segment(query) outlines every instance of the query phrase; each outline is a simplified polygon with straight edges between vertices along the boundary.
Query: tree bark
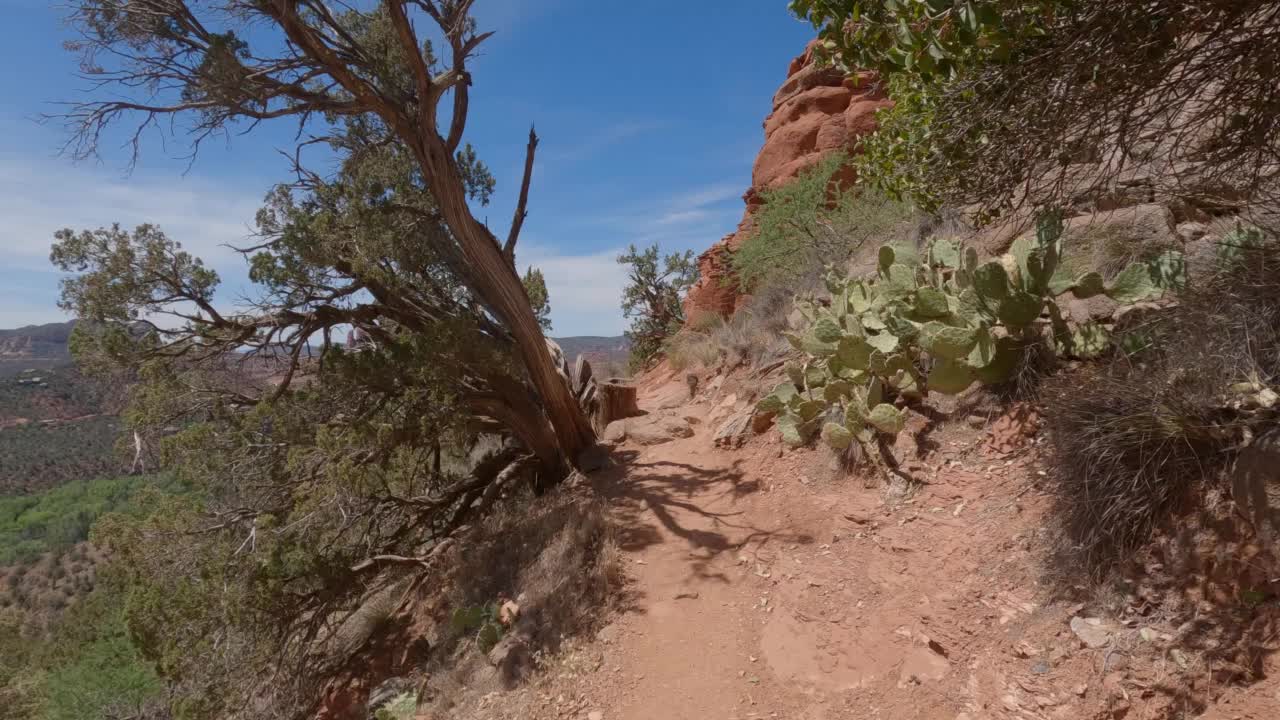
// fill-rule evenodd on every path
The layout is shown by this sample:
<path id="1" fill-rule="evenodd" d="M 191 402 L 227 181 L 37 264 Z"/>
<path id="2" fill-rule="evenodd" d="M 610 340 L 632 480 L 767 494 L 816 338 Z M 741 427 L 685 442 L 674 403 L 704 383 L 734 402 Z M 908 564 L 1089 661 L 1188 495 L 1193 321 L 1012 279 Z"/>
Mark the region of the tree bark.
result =
<path id="1" fill-rule="evenodd" d="M 597 433 L 601 433 L 608 424 L 618 419 L 635 416 L 641 414 L 638 405 L 636 387 L 610 381 L 596 382 L 596 394 L 597 404 L 592 416 L 592 421 Z"/>
<path id="2" fill-rule="evenodd" d="M 419 133 L 423 140 L 418 157 L 428 178 L 432 179 L 432 190 L 442 215 L 455 237 L 471 269 L 476 291 L 493 310 L 513 336 L 531 380 L 545 407 L 546 415 L 554 429 L 563 462 L 572 466 L 581 450 L 595 443 L 595 433 L 554 364 L 522 283 L 511 263 L 507 262 L 495 236 L 472 215 L 466 201 L 465 187 L 444 141 L 433 132 Z"/>

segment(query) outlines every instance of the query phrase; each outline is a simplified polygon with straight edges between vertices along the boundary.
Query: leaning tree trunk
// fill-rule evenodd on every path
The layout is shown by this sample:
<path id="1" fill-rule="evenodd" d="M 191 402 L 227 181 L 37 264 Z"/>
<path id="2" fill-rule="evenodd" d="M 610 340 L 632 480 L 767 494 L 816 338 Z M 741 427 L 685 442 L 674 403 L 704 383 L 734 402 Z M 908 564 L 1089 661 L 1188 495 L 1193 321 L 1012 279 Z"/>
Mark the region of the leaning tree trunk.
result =
<path id="1" fill-rule="evenodd" d="M 529 377 L 544 405 L 546 417 L 553 427 L 564 464 L 573 464 L 582 450 L 595 443 L 595 433 L 556 370 L 523 285 L 513 264 L 488 228 L 473 217 L 467 202 L 467 193 L 454 156 L 465 128 L 470 77 L 463 64 L 487 34 L 468 36 L 468 2 L 444 4 L 449 12 L 433 14 L 452 49 L 454 67 L 436 78 L 421 54 L 421 45 L 406 14 L 404 0 L 384 3 L 417 84 L 416 104 L 397 104 L 382 96 L 350 67 L 349 60 L 338 55 L 323 34 L 306 24 L 295 1 L 275 0 L 263 4 L 263 11 L 278 21 L 290 40 L 325 69 L 365 109 L 377 113 L 412 150 L 447 226 L 461 250 L 469 277 L 469 285 L 513 335 Z M 454 105 L 447 137 L 441 135 L 437 112 L 442 96 L 452 89 Z M 514 245 L 524 207 L 520 204 L 509 245 Z"/>
<path id="2" fill-rule="evenodd" d="M 514 337 L 530 379 L 545 405 L 546 414 L 554 430 L 564 462 L 574 464 L 580 451 L 595 443 L 595 434 L 568 387 L 563 381 L 548 351 L 545 339 L 514 266 L 505 256 L 494 235 L 472 215 L 467 204 L 464 186 L 445 143 L 438 137 L 427 137 L 421 158 L 427 176 L 433 179 L 432 189 L 441 213 L 460 246 L 471 273 L 476 292 L 490 306 Z"/>

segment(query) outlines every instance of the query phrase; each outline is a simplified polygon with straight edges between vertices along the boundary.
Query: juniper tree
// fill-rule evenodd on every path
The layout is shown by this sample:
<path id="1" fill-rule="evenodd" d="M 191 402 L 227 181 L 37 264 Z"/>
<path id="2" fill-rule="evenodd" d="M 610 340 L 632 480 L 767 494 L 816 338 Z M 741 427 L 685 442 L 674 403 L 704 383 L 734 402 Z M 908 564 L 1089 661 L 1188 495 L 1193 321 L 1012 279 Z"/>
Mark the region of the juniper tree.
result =
<path id="1" fill-rule="evenodd" d="M 363 602 L 429 563 L 432 551 L 506 496 L 541 488 L 558 476 L 560 451 L 513 349 L 514 339 L 468 290 L 463 269 L 439 248 L 447 229 L 407 153 L 378 122 L 355 118 L 329 139 L 344 161 L 330 180 L 311 175 L 273 190 L 258 215 L 258 242 L 242 250 L 259 294 L 227 309 L 215 303 L 219 275 L 154 226 L 58 232 L 51 259 L 70 275 L 63 285 L 62 306 L 82 319 L 74 340 L 78 358 L 90 368 L 129 367 L 138 379 L 126 417 L 195 492 L 189 498 L 158 498 L 145 519 L 108 521 L 97 533 L 130 581 L 130 631 L 170 684 L 170 693 L 198 717 L 215 716 L 251 699 L 264 718 L 306 711 L 317 698 L 317 683 L 355 649 L 343 629 Z M 471 440 L 483 432 L 515 438 L 478 463 L 464 457 Z M 467 165 L 467 190 L 481 200 L 493 183 L 481 165 Z M 348 327 L 368 340 L 347 351 L 338 334 Z"/>
<path id="2" fill-rule="evenodd" d="M 618 257 L 618 262 L 629 267 L 629 284 L 623 289 L 622 308 L 624 315 L 632 321 L 626 335 L 631 345 L 633 363 L 644 364 L 661 350 L 663 340 L 676 331 L 684 320 L 683 303 L 684 295 L 697 279 L 697 267 L 692 251 L 668 254 L 660 259 L 657 244 L 641 251 L 632 244 L 626 253 Z"/>
<path id="3" fill-rule="evenodd" d="M 297 123 L 300 140 L 293 155 L 301 184 L 312 188 L 325 182 L 304 163 L 308 148 L 328 145 L 350 154 L 343 136 L 350 132 L 376 135 L 378 142 L 397 146 L 415 187 L 432 198 L 430 209 L 376 202 L 375 213 L 407 216 L 432 227 L 423 237 L 434 257 L 456 278 L 465 297 L 451 300 L 475 307 L 492 329 L 509 338 L 544 416 L 554 432 L 554 447 L 564 464 L 574 461 L 579 451 L 594 441 L 594 434 L 548 351 L 539 324 L 513 261 L 525 214 L 537 139 L 531 130 L 517 207 L 507 235 L 502 241 L 473 215 L 468 201 L 484 190 L 475 151 L 464 142 L 472 80 L 468 62 L 491 33 L 480 32 L 470 13 L 473 0 L 385 0 L 363 9 L 311 0 L 224 0 L 207 4 L 176 0 L 82 0 L 72 5 L 69 21 L 80 37 L 67 45 L 79 55 L 82 71 L 92 84 L 89 99 L 72 103 L 65 116 L 74 134 L 68 148 L 79 158 L 93 155 L 109 126 L 128 122 L 135 157 L 145 131 L 161 126 L 166 119 L 185 120 L 192 157 L 207 138 L 252 129 L 260 123 L 288 118 Z M 368 293 L 387 312 L 404 315 L 418 299 L 399 295 L 406 283 L 379 283 L 369 287 L 361 278 L 352 285 L 312 299 L 333 306 L 333 292 Z M 309 335 L 337 324 L 337 316 L 320 313 L 289 331 L 295 360 Z M 338 313 L 344 322 L 368 322 L 372 311 L 360 306 Z M 312 271 L 323 279 L 353 269 L 319 263 Z M 208 319 L 224 323 L 227 319 L 198 304 L 196 309 Z M 372 247 L 362 254 L 372 268 L 380 258 Z M 431 28 L 435 42 L 418 33 L 419 25 Z M 369 188 L 370 199 L 394 188 Z"/>
<path id="4" fill-rule="evenodd" d="M 537 268 L 529 267 L 523 277 L 522 281 L 529 296 L 530 302 L 540 326 L 545 331 L 550 331 L 552 327 L 550 315 L 551 310 L 549 293 L 543 273 Z"/>

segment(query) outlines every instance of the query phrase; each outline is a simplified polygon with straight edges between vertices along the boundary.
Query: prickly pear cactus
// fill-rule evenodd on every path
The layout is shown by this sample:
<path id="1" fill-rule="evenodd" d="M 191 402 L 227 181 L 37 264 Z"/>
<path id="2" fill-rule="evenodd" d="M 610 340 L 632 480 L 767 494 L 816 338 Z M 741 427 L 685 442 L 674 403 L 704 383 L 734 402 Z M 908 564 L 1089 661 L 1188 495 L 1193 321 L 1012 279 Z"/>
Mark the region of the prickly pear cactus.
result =
<path id="1" fill-rule="evenodd" d="M 851 278 L 832 268 L 824 278 L 829 297 L 797 299 L 796 305 L 804 319 L 803 330 L 786 336 L 802 359 L 788 368 L 789 379 L 758 404 L 759 412 L 775 414 L 783 439 L 791 445 L 805 445 L 819 435 L 835 450 L 900 432 L 907 419 L 903 407 L 924 400 L 930 391 L 956 395 L 976 383 L 997 384 L 1008 379 L 1018 366 L 1020 348 L 1048 337 L 1059 354 L 1089 358 L 1105 352 L 1111 343 L 1105 328 L 1094 323 L 1074 327 L 1066 321 L 1054 298 L 1069 292 L 1082 299 L 1103 293 L 1127 304 L 1159 294 L 1176 279 L 1180 258 L 1166 257 L 1124 269 L 1108 286 L 1096 271 L 1070 277 L 1061 266 L 1063 225 L 1059 212 L 1042 215 L 1035 236 L 1018 239 L 1004 257 L 979 264 L 977 252 L 945 237 L 932 240 L 922 255 L 888 246 L 880 248 L 876 273 L 869 278 Z"/>

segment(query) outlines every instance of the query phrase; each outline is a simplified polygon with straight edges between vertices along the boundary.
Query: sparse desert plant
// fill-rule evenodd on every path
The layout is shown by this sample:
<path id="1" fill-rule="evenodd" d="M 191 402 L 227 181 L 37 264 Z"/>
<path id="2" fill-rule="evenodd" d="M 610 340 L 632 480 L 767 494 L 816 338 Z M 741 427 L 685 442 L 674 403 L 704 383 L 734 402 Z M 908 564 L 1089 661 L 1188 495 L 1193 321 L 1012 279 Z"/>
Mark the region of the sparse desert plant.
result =
<path id="1" fill-rule="evenodd" d="M 416 714 L 417 706 L 417 698 L 415 693 L 407 692 L 394 698 L 375 713 L 375 720 L 413 720 Z"/>
<path id="2" fill-rule="evenodd" d="M 1180 302 L 1120 329 L 1122 345 L 1134 348 L 1080 374 L 1066 375 L 1049 382 L 1043 396 L 1056 501 L 1071 558 L 1095 573 L 1105 572 L 1148 538 L 1152 530 L 1175 511 L 1194 503 L 1205 485 L 1224 482 L 1237 456 L 1280 419 L 1280 247 L 1264 234 L 1251 232 L 1249 241 L 1232 245 L 1231 259 L 1206 278 L 1197 278 L 1178 298 Z M 1232 492 L 1241 508 L 1250 504 L 1249 493 Z"/>
<path id="3" fill-rule="evenodd" d="M 1049 343 L 1060 355 L 1092 359 L 1111 347 L 1108 332 L 1097 323 L 1070 324 L 1055 299 L 1067 293 L 1083 298 L 1104 294 L 1121 303 L 1137 302 L 1159 294 L 1183 281 L 1181 256 L 1167 255 L 1150 262 L 1130 265 L 1107 284 L 1097 271 L 1071 276 L 1060 271 L 1062 222 L 1059 213 L 1050 212 L 1041 217 L 1035 237 L 1020 237 L 1004 257 L 979 264 L 977 252 L 946 238 L 934 238 L 921 259 L 908 250 L 882 246 L 876 276 L 854 280 L 833 269 L 827 276 L 828 298 L 796 301 L 807 325 L 787 338 L 801 355 L 801 361 L 786 368 L 790 378 L 757 405 L 759 412 L 775 414 L 782 439 L 794 446 L 806 444 L 818 433 L 836 451 L 873 442 L 890 470 L 898 471 L 887 444 L 906 425 L 906 407 L 921 405 L 931 391 L 956 395 L 976 382 L 995 386 L 1013 377 L 1026 350 Z"/>
<path id="4" fill-rule="evenodd" d="M 715 345 L 709 330 L 700 331 L 684 329 L 667 338 L 663 345 L 663 354 L 673 369 L 682 370 L 699 367 L 710 368 L 719 364 L 721 357 L 719 350 Z"/>
<path id="5" fill-rule="evenodd" d="M 451 616 L 450 626 L 453 631 L 461 634 L 473 636 L 476 645 L 481 651 L 486 653 L 500 641 L 506 629 L 499 617 L 500 606 L 495 601 L 487 604 L 456 608 Z"/>

